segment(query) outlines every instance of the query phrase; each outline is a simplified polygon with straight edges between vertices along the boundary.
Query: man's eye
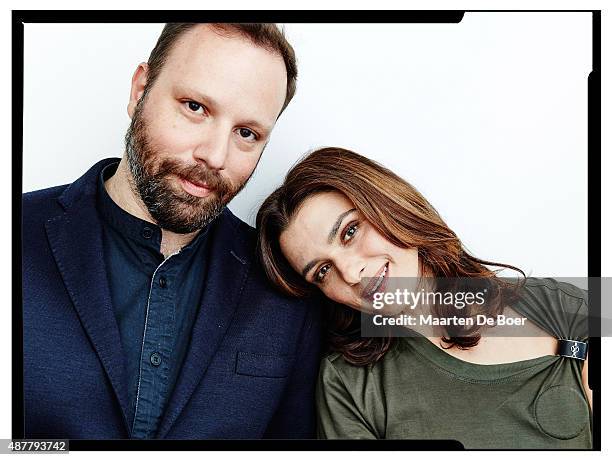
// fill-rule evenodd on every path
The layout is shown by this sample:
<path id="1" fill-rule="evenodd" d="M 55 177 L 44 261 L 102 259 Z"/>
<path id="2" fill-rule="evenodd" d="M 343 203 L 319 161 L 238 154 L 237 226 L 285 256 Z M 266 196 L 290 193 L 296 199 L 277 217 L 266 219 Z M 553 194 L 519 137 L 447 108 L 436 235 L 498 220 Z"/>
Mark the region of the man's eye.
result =
<path id="1" fill-rule="evenodd" d="M 247 141 L 252 142 L 256 141 L 258 138 L 257 134 L 255 133 L 251 130 L 247 128 L 238 128 L 237 131 L 238 135 L 243 139 Z"/>
<path id="2" fill-rule="evenodd" d="M 328 263 L 327 265 L 323 265 L 317 272 L 315 276 L 315 281 L 318 282 L 322 282 L 325 277 L 331 268 L 331 267 Z"/>
<path id="3" fill-rule="evenodd" d="M 192 101 L 188 101 L 187 104 L 189 110 L 195 113 L 199 113 L 204 114 L 204 107 L 200 104 L 196 102 Z"/>
<path id="4" fill-rule="evenodd" d="M 357 231 L 358 227 L 358 223 L 355 222 L 350 224 L 349 225 L 344 233 L 343 238 L 343 242 L 347 242 L 351 240 L 353 238 Z"/>

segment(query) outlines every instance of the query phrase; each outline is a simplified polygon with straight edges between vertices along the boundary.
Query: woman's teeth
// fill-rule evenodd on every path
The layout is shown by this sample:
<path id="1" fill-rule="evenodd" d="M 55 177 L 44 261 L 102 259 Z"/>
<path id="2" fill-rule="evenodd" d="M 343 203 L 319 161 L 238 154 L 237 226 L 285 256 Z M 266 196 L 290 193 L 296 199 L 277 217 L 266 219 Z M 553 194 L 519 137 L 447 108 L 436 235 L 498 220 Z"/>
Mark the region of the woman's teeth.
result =
<path id="1" fill-rule="evenodd" d="M 377 281 L 375 285 L 369 294 L 370 295 L 374 294 L 379 288 L 383 281 L 386 274 L 388 265 L 385 265 L 385 266 L 382 272 L 379 276 Z"/>

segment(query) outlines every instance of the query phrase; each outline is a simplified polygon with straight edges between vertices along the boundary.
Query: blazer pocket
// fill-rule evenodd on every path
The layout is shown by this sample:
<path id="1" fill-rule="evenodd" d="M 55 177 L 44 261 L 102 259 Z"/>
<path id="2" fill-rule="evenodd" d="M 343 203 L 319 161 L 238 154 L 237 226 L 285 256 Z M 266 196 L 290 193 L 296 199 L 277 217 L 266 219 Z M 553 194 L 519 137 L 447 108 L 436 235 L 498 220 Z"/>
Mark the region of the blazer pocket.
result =
<path id="1" fill-rule="evenodd" d="M 241 375 L 258 377 L 281 378 L 287 377 L 290 371 L 295 356 L 266 355 L 239 351 L 237 355 L 236 366 L 236 373 Z"/>

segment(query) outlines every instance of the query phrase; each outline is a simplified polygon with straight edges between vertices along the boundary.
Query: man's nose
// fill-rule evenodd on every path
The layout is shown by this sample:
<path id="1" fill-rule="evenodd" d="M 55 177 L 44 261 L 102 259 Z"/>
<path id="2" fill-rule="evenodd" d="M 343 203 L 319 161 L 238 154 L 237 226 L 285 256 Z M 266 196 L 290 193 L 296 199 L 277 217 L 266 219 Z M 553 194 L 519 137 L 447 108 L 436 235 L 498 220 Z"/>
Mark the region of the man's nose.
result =
<path id="1" fill-rule="evenodd" d="M 340 259 L 336 265 L 342 278 L 347 284 L 352 285 L 358 284 L 361 280 L 365 269 L 365 264 L 363 260 L 358 257 L 353 256 L 349 256 L 343 255 Z"/>
<path id="2" fill-rule="evenodd" d="M 211 170 L 220 170 L 225 169 L 229 153 L 229 146 L 231 138 L 231 130 L 220 125 L 216 126 L 212 125 L 202 133 L 202 140 L 195 150 L 193 156 L 199 162 L 203 162 Z"/>

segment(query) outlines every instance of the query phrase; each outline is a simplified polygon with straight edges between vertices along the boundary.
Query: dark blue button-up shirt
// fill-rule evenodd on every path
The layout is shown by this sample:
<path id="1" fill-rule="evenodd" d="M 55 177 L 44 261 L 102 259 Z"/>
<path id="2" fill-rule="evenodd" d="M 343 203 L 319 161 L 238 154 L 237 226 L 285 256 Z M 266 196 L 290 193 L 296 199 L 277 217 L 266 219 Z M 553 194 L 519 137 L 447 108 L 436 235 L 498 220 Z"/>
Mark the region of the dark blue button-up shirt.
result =
<path id="1" fill-rule="evenodd" d="M 133 438 L 151 438 L 155 436 L 165 409 L 177 380 L 189 343 L 193 324 L 199 308 L 206 276 L 207 229 L 202 230 L 190 244 L 165 259 L 160 251 L 161 239 L 161 229 L 155 225 L 135 217 L 122 209 L 111 199 L 104 186 L 104 181 L 113 176 L 118 163 L 107 166 L 102 172 L 98 187 L 97 205 L 103 221 L 104 256 L 113 306 L 119 329 L 125 359 L 130 407 L 130 421 Z"/>

